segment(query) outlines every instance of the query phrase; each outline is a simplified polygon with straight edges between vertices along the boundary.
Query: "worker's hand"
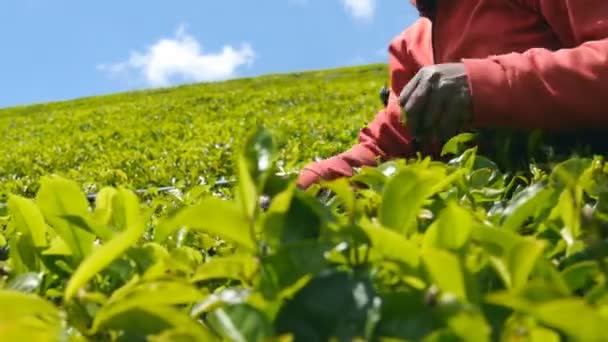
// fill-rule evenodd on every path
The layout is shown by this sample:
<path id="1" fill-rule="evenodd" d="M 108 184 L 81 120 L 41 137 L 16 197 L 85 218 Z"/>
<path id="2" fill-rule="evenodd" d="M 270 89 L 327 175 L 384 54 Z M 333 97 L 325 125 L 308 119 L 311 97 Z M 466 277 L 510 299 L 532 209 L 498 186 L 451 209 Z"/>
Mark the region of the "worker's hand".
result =
<path id="1" fill-rule="evenodd" d="M 422 68 L 403 89 L 400 95 L 400 104 L 408 130 L 414 137 L 423 139 L 430 136 L 436 136 L 442 140 L 446 140 L 457 134 L 464 124 L 472 119 L 472 102 L 468 79 L 463 63 L 448 63 L 430 66 Z"/>

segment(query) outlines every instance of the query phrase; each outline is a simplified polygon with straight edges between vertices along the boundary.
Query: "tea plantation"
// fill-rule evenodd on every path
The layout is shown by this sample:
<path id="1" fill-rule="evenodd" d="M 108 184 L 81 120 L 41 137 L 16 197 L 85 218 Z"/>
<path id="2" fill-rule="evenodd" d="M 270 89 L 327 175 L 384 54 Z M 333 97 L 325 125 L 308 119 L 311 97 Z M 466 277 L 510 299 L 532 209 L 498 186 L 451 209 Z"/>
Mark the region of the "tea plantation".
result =
<path id="1" fill-rule="evenodd" d="M 601 156 L 579 154 L 507 169 L 478 151 L 471 134 L 460 135 L 445 145 L 443 162 L 420 156 L 359 169 L 354 177 L 317 185 L 304 192 L 295 188 L 294 177 L 304 164 L 345 150 L 356 142 L 358 132 L 382 106 L 377 93 L 386 82 L 387 70 L 382 64 L 362 67 L 263 77 L 98 97 L 0 110 L 0 133 L 3 139 L 0 179 L 3 206 L 0 210 L 0 341 L 550 341 L 605 341 L 608 313 L 608 167 Z M 156 191 L 170 185 L 171 192 Z"/>

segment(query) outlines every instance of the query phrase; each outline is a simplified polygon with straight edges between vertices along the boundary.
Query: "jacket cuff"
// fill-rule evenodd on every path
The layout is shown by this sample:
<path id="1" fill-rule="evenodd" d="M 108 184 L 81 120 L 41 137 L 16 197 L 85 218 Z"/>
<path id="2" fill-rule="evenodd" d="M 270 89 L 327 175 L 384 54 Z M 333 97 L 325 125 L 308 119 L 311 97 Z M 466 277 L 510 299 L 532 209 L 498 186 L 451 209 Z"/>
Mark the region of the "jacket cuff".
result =
<path id="1" fill-rule="evenodd" d="M 484 128 L 502 126 L 513 126 L 512 111 L 514 107 L 513 99 L 510 82 L 507 76 L 507 71 L 496 61 L 492 59 L 462 59 L 468 78 L 472 98 L 473 116 L 471 126 L 475 128 Z"/>
<path id="2" fill-rule="evenodd" d="M 304 190 L 308 188 L 312 185 L 317 182 L 321 179 L 321 175 L 312 169 L 308 168 L 303 168 L 305 169 L 302 169 L 297 180 L 296 186 L 303 190 Z"/>
<path id="3" fill-rule="evenodd" d="M 353 173 L 352 167 L 340 156 L 334 156 L 334 157 L 316 162 L 311 163 L 304 167 L 300 173 L 297 184 L 301 188 L 307 188 L 314 183 L 324 180 L 330 181 L 342 177 L 351 177 Z"/>

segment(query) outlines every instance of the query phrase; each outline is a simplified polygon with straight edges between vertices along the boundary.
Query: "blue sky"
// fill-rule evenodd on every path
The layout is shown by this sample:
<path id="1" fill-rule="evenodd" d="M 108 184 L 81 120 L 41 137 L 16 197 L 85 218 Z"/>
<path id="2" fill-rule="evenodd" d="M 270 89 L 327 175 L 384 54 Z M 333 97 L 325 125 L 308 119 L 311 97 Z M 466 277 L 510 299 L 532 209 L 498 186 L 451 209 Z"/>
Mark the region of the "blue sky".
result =
<path id="1" fill-rule="evenodd" d="M 60 100 L 138 89 L 251 76 L 381 62 L 386 62 L 386 47 L 390 39 L 414 21 L 418 15 L 408 0 L 169 0 L 116 0 L 94 1 L 72 0 L 3 0 L 0 5 L 0 41 L 3 47 L 0 56 L 0 107 Z"/>

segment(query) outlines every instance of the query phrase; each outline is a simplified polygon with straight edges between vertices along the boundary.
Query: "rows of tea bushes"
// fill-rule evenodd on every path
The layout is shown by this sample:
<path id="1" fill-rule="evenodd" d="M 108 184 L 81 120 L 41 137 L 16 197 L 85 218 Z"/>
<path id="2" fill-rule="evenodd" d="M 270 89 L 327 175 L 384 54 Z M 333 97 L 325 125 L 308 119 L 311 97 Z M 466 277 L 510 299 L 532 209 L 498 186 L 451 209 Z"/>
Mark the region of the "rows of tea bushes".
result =
<path id="1" fill-rule="evenodd" d="M 108 185 L 120 185 L 134 189 L 173 186 L 183 189 L 233 178 L 231 164 L 234 148 L 257 123 L 272 130 L 280 151 L 280 166 L 283 172 L 293 172 L 311 160 L 328 156 L 346 149 L 355 141 L 359 131 L 382 106 L 378 93 L 389 75 L 384 65 L 370 66 L 294 74 L 278 75 L 136 92 L 0 110 L 0 135 L 2 139 L 0 150 L 0 194 L 15 193 L 31 197 L 38 191 L 40 177 L 49 174 L 57 174 L 75 181 L 88 193 L 93 193 Z"/>

